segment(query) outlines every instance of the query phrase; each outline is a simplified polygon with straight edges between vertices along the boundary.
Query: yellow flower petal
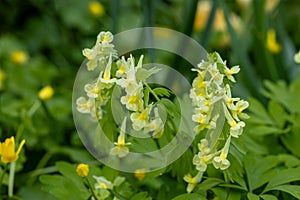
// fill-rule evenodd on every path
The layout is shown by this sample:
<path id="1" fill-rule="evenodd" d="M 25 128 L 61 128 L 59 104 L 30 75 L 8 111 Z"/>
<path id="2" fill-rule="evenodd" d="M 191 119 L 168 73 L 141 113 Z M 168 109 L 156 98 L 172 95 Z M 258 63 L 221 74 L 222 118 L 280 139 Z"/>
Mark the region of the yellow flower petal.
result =
<path id="1" fill-rule="evenodd" d="M 15 145 L 14 136 L 10 137 L 12 138 L 8 138 L 2 143 L 0 143 L 0 150 L 1 160 L 3 163 L 7 163 L 14 162 L 18 159 L 19 154 L 22 148 L 25 143 L 25 139 L 24 141 L 23 139 L 19 146 L 17 152 L 15 152 Z"/>

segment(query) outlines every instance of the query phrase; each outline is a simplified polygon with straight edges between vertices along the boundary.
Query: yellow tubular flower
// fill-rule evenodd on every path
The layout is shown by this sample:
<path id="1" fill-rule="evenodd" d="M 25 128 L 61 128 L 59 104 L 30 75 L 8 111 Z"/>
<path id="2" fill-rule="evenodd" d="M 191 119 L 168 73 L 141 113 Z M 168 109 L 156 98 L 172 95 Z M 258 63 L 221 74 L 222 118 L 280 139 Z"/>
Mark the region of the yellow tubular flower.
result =
<path id="1" fill-rule="evenodd" d="M 118 156 L 120 158 L 125 157 L 129 152 L 129 148 L 125 146 L 132 144 L 130 143 L 126 143 L 125 140 L 126 122 L 126 117 L 125 117 L 122 124 L 120 129 L 120 133 L 118 137 L 117 142 L 114 142 L 115 145 L 116 146 L 111 149 L 110 154 L 114 156 Z"/>
<path id="2" fill-rule="evenodd" d="M 268 29 L 267 35 L 266 46 L 269 51 L 274 54 L 276 54 L 280 52 L 281 50 L 281 46 L 276 40 L 276 33 L 274 29 L 270 29 L 269 31 Z"/>
<path id="3" fill-rule="evenodd" d="M 1 160 L 3 163 L 7 163 L 14 162 L 18 159 L 19 154 L 22 148 L 25 143 L 25 140 L 22 140 L 16 152 L 15 151 L 15 145 L 14 136 L 10 137 L 12 138 L 7 138 L 4 143 L 0 143 L 0 150 Z"/>
<path id="4" fill-rule="evenodd" d="M 45 101 L 51 98 L 52 98 L 52 97 L 54 94 L 54 89 L 50 86 L 46 86 L 44 87 L 39 91 L 38 95 L 41 100 Z"/>
<path id="5" fill-rule="evenodd" d="M 19 50 L 12 52 L 10 56 L 11 61 L 16 64 L 21 64 L 25 63 L 28 59 L 28 56 L 26 52 Z"/>
<path id="6" fill-rule="evenodd" d="M 76 173 L 81 177 L 87 177 L 89 172 L 89 166 L 86 164 L 79 164 L 76 169 Z"/>
<path id="7" fill-rule="evenodd" d="M 94 16 L 97 17 L 103 16 L 105 11 L 103 6 L 100 2 L 96 1 L 91 1 L 88 5 L 89 13 Z"/>

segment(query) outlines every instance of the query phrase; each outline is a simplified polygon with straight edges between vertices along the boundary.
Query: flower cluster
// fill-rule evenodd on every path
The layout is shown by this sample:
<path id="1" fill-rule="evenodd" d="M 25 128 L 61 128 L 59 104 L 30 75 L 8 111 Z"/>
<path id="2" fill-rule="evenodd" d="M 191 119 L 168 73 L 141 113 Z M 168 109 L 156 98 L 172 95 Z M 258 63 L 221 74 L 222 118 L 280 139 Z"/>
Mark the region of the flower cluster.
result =
<path id="1" fill-rule="evenodd" d="M 239 65 L 231 68 L 226 67 L 226 61 L 222 60 L 218 53 L 213 53 L 208 55 L 208 61 L 203 61 L 198 64 L 198 68 L 194 69 L 198 74 L 196 78 L 193 81 L 190 93 L 190 97 L 195 108 L 192 118 L 193 121 L 197 122 L 197 125 L 194 129 L 197 135 L 200 131 L 207 130 L 206 137 L 199 142 L 198 146 L 199 152 L 193 157 L 193 163 L 196 167 L 199 173 L 205 173 L 208 164 L 212 163 L 215 168 L 223 170 L 227 169 L 230 166 L 230 162 L 227 158 L 231 140 L 232 137 L 238 138 L 242 134 L 245 123 L 240 119 L 244 118 L 248 118 L 248 115 L 242 112 L 250 105 L 247 101 L 232 97 L 229 82 L 235 82 L 233 75 L 240 71 Z M 225 117 L 227 124 L 225 125 L 229 131 L 225 128 L 223 130 L 217 130 L 218 120 L 222 122 L 221 117 Z"/>
<path id="2" fill-rule="evenodd" d="M 151 134 L 155 138 L 161 137 L 163 130 L 163 122 L 159 116 L 157 107 L 153 106 L 153 104 L 145 104 L 143 99 L 144 95 L 144 86 L 149 87 L 145 82 L 145 78 L 140 78 L 136 75 L 142 68 L 143 54 L 139 60 L 136 67 L 134 64 L 134 59 L 132 56 L 126 61 L 123 56 L 122 59 L 117 62 L 118 69 L 116 76 L 120 78 L 115 82 L 121 87 L 124 88 L 126 95 L 121 97 L 121 103 L 126 106 L 127 109 L 132 112 L 130 116 L 132 123 L 133 129 L 137 131 L 143 130 L 147 134 Z M 151 113 L 152 109 L 154 112 L 154 117 L 151 117 Z"/>
<path id="3" fill-rule="evenodd" d="M 113 182 L 112 182 L 108 180 L 103 176 L 99 176 L 99 177 L 94 175 L 93 177 L 96 181 L 94 188 L 95 188 L 95 195 L 100 199 L 106 199 L 109 197 L 110 197 L 112 190 L 113 192 L 114 187 L 117 187 L 121 185 L 125 180 L 125 178 L 123 177 L 119 177 L 119 176 L 115 178 Z M 118 199 L 115 195 L 114 200 Z"/>
<path id="4" fill-rule="evenodd" d="M 118 59 L 117 53 L 112 43 L 113 39 L 113 35 L 109 32 L 100 32 L 97 37 L 97 41 L 94 47 L 90 49 L 87 48 L 83 50 L 83 54 L 87 59 L 86 67 L 88 71 L 92 71 L 99 67 L 100 70 L 98 78 L 91 83 L 85 84 L 84 89 L 88 98 L 81 96 L 76 100 L 77 110 L 81 113 L 89 113 L 93 119 L 100 120 L 104 117 L 104 108 L 111 98 L 113 89 L 116 85 L 120 87 L 124 90 L 124 94 L 120 99 L 121 104 L 123 104 L 130 113 L 130 119 L 132 123 L 132 126 L 135 131 L 143 131 L 144 134 L 150 134 L 153 138 L 157 138 L 161 137 L 164 129 L 164 124 L 159 115 L 158 108 L 152 103 L 145 102 L 144 97 L 145 88 L 153 92 L 146 82 L 147 78 L 158 71 L 156 67 L 149 70 L 143 68 L 143 54 L 140 58 L 136 66 L 135 63 L 135 59 L 131 54 L 129 58 L 122 57 Z M 129 143 L 125 143 L 125 130 L 126 118 L 124 118 L 118 140 L 115 144 L 116 146 L 112 148 L 110 153 L 121 158 L 128 154 L 129 150 L 126 146 Z M 111 69 L 116 67 L 116 70 Z"/>

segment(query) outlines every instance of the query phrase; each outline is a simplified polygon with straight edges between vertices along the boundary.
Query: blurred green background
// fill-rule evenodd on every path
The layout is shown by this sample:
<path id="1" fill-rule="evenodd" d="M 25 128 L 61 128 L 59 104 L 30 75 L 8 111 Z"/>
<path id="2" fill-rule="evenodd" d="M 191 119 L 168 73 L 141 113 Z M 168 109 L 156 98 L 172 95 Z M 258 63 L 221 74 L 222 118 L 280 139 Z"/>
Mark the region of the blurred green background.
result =
<path id="1" fill-rule="evenodd" d="M 300 48 L 300 0 L 294 0 L 145 0 L 130 0 L 126 1 L 114 0 L 93 1 L 89 0 L 0 0 L 0 137 L 1 141 L 14 134 L 17 140 L 26 139 L 26 151 L 22 151 L 22 155 L 17 167 L 20 173 L 16 186 L 18 192 L 23 195 L 30 190 L 38 175 L 55 171 L 51 166 L 58 160 L 64 160 L 72 162 L 83 162 L 93 160 L 82 145 L 74 127 L 72 116 L 72 88 L 77 71 L 84 59 L 82 55 L 82 49 L 93 46 L 98 33 L 102 31 L 110 31 L 114 34 L 133 28 L 148 26 L 155 26 L 169 28 L 183 33 L 193 38 L 206 48 L 208 52 L 217 51 L 227 60 L 229 66 L 240 65 L 241 71 L 237 78 L 237 83 L 234 89 L 235 94 L 246 98 L 253 97 L 259 99 L 265 106 L 267 101 L 262 95 L 263 82 L 267 80 L 274 81 L 283 80 L 288 84 L 297 78 L 300 72 L 300 66 L 294 62 L 294 56 Z M 41 103 L 38 97 L 38 93 L 41 88 L 48 85 L 54 88 L 54 95 L 50 100 Z M 169 65 L 185 74 L 188 78 L 192 78 L 191 66 L 184 67 L 175 59 L 168 59 Z M 162 59 L 157 52 L 157 59 Z"/>

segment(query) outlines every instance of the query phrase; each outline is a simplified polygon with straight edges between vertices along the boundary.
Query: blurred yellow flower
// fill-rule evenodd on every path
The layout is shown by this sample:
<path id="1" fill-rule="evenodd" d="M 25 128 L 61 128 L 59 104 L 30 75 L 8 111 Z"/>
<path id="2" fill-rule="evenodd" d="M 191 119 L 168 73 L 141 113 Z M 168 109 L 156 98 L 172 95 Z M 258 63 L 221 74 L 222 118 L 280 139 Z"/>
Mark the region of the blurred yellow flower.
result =
<path id="1" fill-rule="evenodd" d="M 139 181 L 141 181 L 145 178 L 146 174 L 146 169 L 144 168 L 140 169 L 135 170 L 134 175 Z"/>
<path id="2" fill-rule="evenodd" d="M 281 0 L 266 0 L 265 5 L 265 10 L 268 12 L 272 12 L 276 7 L 280 1 Z"/>
<path id="3" fill-rule="evenodd" d="M 297 52 L 294 56 L 294 61 L 299 64 L 300 64 L 300 51 L 299 49 L 298 54 Z"/>
<path id="4" fill-rule="evenodd" d="M 269 29 L 267 32 L 266 46 L 268 50 L 272 53 L 276 54 L 280 52 L 281 50 L 281 46 L 276 40 L 276 33 L 274 29 Z"/>
<path id="5" fill-rule="evenodd" d="M 54 94 L 54 89 L 50 86 L 46 86 L 44 87 L 39 91 L 38 95 L 41 100 L 45 101 L 51 98 L 52 98 L 52 97 Z"/>
<path id="6" fill-rule="evenodd" d="M 76 169 L 76 173 L 81 177 L 87 177 L 89 172 L 89 166 L 86 164 L 79 164 Z"/>
<path id="7" fill-rule="evenodd" d="M 14 136 L 10 137 L 12 138 L 8 138 L 2 143 L 1 141 L 0 146 L 0 150 L 1 160 L 3 163 L 7 163 L 14 162 L 18 159 L 19 154 L 22 148 L 25 143 L 25 140 L 22 140 L 16 152 L 15 151 L 15 145 Z"/>
<path id="8" fill-rule="evenodd" d="M 0 92 L 2 90 L 3 84 L 5 78 L 5 74 L 3 70 L 0 69 Z"/>
<path id="9" fill-rule="evenodd" d="M 16 50 L 18 51 L 15 51 L 10 54 L 10 58 L 13 63 L 17 64 L 21 64 L 25 63 L 28 59 L 28 57 L 27 53 L 21 50 Z"/>
<path id="10" fill-rule="evenodd" d="M 91 15 L 98 17 L 103 15 L 105 11 L 104 8 L 104 7 L 100 2 L 96 1 L 91 1 L 88 5 L 89 11 Z"/>
<path id="11" fill-rule="evenodd" d="M 197 9 L 194 22 L 194 29 L 199 32 L 205 29 L 206 26 L 212 9 L 212 2 L 208 0 L 202 0 L 204 1 L 199 1 L 197 8 Z M 216 11 L 213 24 L 213 30 L 222 33 L 221 37 L 218 41 L 221 46 L 225 46 L 229 44 L 230 42 L 230 38 L 228 34 L 227 25 L 225 18 L 224 13 L 222 9 L 218 8 Z M 230 21 L 233 27 L 237 32 L 241 32 L 242 26 L 242 22 L 240 18 L 234 13 L 230 13 Z"/>
<path id="12" fill-rule="evenodd" d="M 212 5 L 211 1 L 204 0 L 206 1 L 201 1 L 198 3 L 197 10 L 194 23 L 194 27 L 196 31 L 202 31 L 206 26 L 212 7 Z M 216 12 L 214 20 L 213 25 L 214 30 L 223 32 L 227 30 L 227 26 L 223 10 L 218 8 Z M 230 16 L 230 20 L 234 28 L 238 30 L 240 29 L 241 23 L 240 19 L 233 13 L 231 13 Z"/>

